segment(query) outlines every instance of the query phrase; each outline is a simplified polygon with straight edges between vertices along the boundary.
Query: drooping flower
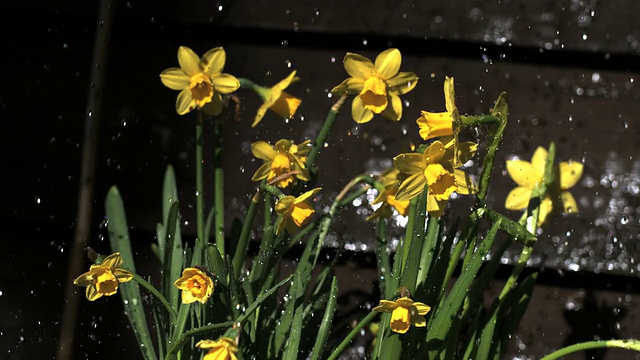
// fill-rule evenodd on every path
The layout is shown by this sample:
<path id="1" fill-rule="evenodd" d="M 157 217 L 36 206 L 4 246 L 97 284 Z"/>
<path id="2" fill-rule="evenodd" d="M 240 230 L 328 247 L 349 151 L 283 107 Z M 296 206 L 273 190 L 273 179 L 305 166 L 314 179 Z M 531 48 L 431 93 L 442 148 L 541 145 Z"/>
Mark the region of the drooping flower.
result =
<path id="1" fill-rule="evenodd" d="M 454 124 L 460 120 L 455 119 L 459 116 L 457 108 L 455 104 L 454 77 L 445 77 L 444 88 L 446 112 L 434 113 L 425 111 L 421 111 L 421 117 L 416 120 L 416 121 L 419 126 L 419 134 L 425 141 L 433 138 L 454 135 Z"/>
<path id="2" fill-rule="evenodd" d="M 273 146 L 263 141 L 254 142 L 250 147 L 254 156 L 265 161 L 254 174 L 252 178 L 253 181 L 259 181 L 266 178 L 268 182 L 275 181 L 275 186 L 282 188 L 289 186 L 295 179 L 305 181 L 309 181 L 309 175 L 303 160 L 310 149 L 308 146 L 309 142 L 304 142 L 299 145 L 294 144 L 290 141 L 285 139 L 281 139 Z"/>
<path id="3" fill-rule="evenodd" d="M 309 201 L 309 199 L 319 192 L 322 188 L 315 188 L 304 193 L 297 197 L 291 196 L 284 196 L 283 198 L 279 199 L 275 206 L 275 210 L 279 217 L 276 223 L 276 229 L 275 233 L 278 234 L 285 228 L 290 234 L 294 234 L 296 231 L 307 223 L 315 212 L 313 205 Z"/>
<path id="4" fill-rule="evenodd" d="M 182 271 L 182 276 L 173 283 L 178 289 L 182 290 L 181 297 L 183 304 L 189 304 L 198 301 L 203 304 L 206 302 L 211 295 L 214 289 L 213 280 L 204 272 L 197 268 L 187 268 Z"/>
<path id="5" fill-rule="evenodd" d="M 469 176 L 463 171 L 458 169 L 459 165 L 454 165 L 455 160 L 453 155 L 455 151 L 454 145 L 456 141 L 452 138 L 444 138 L 445 144 L 441 141 L 435 141 L 426 148 L 423 153 L 407 153 L 398 155 L 394 159 L 394 165 L 397 169 L 408 177 L 402 181 L 395 195 L 396 200 L 402 201 L 409 200 L 418 195 L 424 190 L 424 186 L 428 184 L 427 210 L 431 216 L 441 216 L 452 193 L 467 194 L 474 193 L 476 190 Z M 465 162 L 473 157 L 477 147 L 475 143 L 465 142 L 458 147 L 458 158 Z"/>
<path id="6" fill-rule="evenodd" d="M 103 296 L 110 296 L 116 293 L 119 284 L 127 282 L 133 279 L 134 275 L 130 272 L 119 267 L 123 264 L 119 251 L 106 257 L 99 263 L 92 265 L 89 271 L 81 275 L 74 280 L 74 285 L 86 287 L 86 298 L 92 302 Z"/>
<path id="7" fill-rule="evenodd" d="M 160 75 L 161 80 L 164 85 L 173 90 L 180 90 L 176 103 L 176 111 L 179 115 L 183 115 L 197 108 L 201 109 L 210 115 L 219 115 L 222 109 L 222 94 L 228 94 L 238 89 L 240 85 L 238 79 L 230 74 L 222 73 L 226 59 L 226 53 L 222 47 L 211 49 L 200 58 L 192 49 L 182 45 L 178 50 L 178 60 L 181 67 L 165 69 Z"/>
<path id="8" fill-rule="evenodd" d="M 382 217 L 391 217 L 394 208 L 401 216 L 406 216 L 408 213 L 409 200 L 399 201 L 395 197 L 400 181 L 397 176 L 401 173 L 397 169 L 392 167 L 393 168 L 388 169 L 381 174 L 383 184 L 385 188 L 384 191 L 380 192 L 371 204 L 373 205 L 381 203 L 381 205 L 366 219 L 367 221 Z"/>
<path id="9" fill-rule="evenodd" d="M 204 356 L 203 360 L 237 360 L 236 354 L 238 350 L 237 346 L 233 339 L 225 337 L 222 337 L 217 340 L 200 340 L 196 345 L 197 348 L 209 351 Z"/>
<path id="10" fill-rule="evenodd" d="M 507 171 L 518 187 L 514 188 L 508 195 L 505 201 L 505 207 L 510 210 L 521 210 L 527 208 L 533 190 L 536 185 L 541 185 L 544 180 L 544 173 L 548 154 L 547 150 L 542 147 L 538 147 L 534 153 L 530 162 L 522 160 L 510 160 L 506 162 Z M 563 213 L 578 213 L 578 208 L 575 199 L 568 190 L 574 186 L 579 180 L 583 171 L 583 164 L 579 162 L 571 160 L 567 162 L 561 162 L 558 164 L 559 168 L 559 191 L 554 191 L 553 187 L 547 191 L 547 194 L 540 204 L 540 211 L 538 217 L 538 226 L 541 226 L 545 221 L 547 217 L 553 210 L 554 198 L 559 201 L 563 208 Z"/>
<path id="11" fill-rule="evenodd" d="M 391 120 L 397 121 L 401 119 L 402 113 L 402 103 L 399 96 L 408 93 L 416 86 L 418 79 L 417 75 L 411 72 L 399 72 L 402 59 L 400 51 L 392 48 L 384 51 L 377 56 L 374 63 L 367 58 L 355 53 L 347 53 L 344 59 L 344 68 L 351 77 L 332 89 L 332 93 L 338 95 L 355 95 L 352 105 L 352 117 L 358 123 L 365 123 L 370 121 L 375 114 L 379 114 Z"/>
<path id="12" fill-rule="evenodd" d="M 291 83 L 297 80 L 296 75 L 295 69 L 290 75 L 269 89 L 257 86 L 253 87 L 265 101 L 259 108 L 253 123 L 251 127 L 255 127 L 262 119 L 268 109 L 273 111 L 282 117 L 287 118 L 292 117 L 295 113 L 301 102 L 301 100 L 291 95 L 284 91 Z"/>
<path id="13" fill-rule="evenodd" d="M 391 330 L 397 333 L 403 334 L 407 332 L 411 325 L 418 327 L 426 327 L 426 320 L 424 316 L 432 309 L 426 304 L 419 302 L 414 302 L 410 297 L 402 297 L 395 301 L 381 300 L 379 305 L 373 309 L 375 311 L 392 313 L 390 323 Z"/>

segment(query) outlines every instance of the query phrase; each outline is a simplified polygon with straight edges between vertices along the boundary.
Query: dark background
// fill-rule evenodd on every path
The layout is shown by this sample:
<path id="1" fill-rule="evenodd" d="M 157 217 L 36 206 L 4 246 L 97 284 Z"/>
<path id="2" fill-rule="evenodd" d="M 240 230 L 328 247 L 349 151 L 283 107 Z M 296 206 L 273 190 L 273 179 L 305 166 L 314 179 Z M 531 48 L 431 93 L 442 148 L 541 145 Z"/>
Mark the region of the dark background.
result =
<path id="1" fill-rule="evenodd" d="M 271 86 L 296 69 L 301 80 L 289 90 L 304 101 L 295 117 L 286 122 L 269 112 L 257 128 L 249 127 L 260 100 L 252 93 L 240 91 L 241 121 L 228 121 L 225 129 L 227 225 L 242 214 L 254 185 L 249 179 L 259 165 L 250 153 L 250 144 L 258 139 L 273 142 L 285 136 L 297 142 L 314 137 L 334 100 L 327 92 L 347 77 L 341 62 L 347 50 L 373 58 L 381 51 L 396 46 L 403 54 L 402 70 L 419 74 L 419 86 L 404 97 L 404 116 L 399 125 L 378 117 L 366 125 L 357 125 L 350 119 L 349 102 L 337 120 L 319 160 L 324 205 L 354 176 L 388 167 L 391 157 L 420 142 L 415 121 L 421 110 L 444 111 L 442 84 L 445 76 L 455 76 L 458 109 L 465 114 L 486 112 L 502 90 L 510 94 L 510 122 L 497 161 L 489 201 L 499 210 L 507 193 L 515 186 L 506 174 L 503 161 L 514 156 L 529 160 L 536 147 L 556 142 L 558 160 L 573 159 L 585 163 L 584 176 L 572 191 L 580 208 L 579 215 L 554 217 L 542 233 L 530 266 L 543 270 L 530 307 L 508 355 L 536 358 L 565 344 L 597 338 L 638 337 L 638 242 L 640 190 L 638 77 L 640 73 L 638 13 L 640 4 L 631 0 L 599 1 L 379 1 L 113 1 L 111 32 L 103 41 L 108 45 L 108 60 L 97 65 L 92 58 L 100 2 L 70 1 L 3 1 L 0 10 L 0 39 L 4 49 L 0 62 L 0 156 L 4 191 L 0 205 L 0 223 L 5 250 L 0 257 L 0 359 L 48 358 L 55 353 L 67 279 L 69 256 L 76 222 L 81 153 L 91 71 L 98 65 L 105 77 L 100 118 L 93 214 L 88 244 L 104 254 L 110 252 L 103 223 L 103 199 L 109 187 L 116 184 L 124 197 L 140 274 L 154 273 L 157 265 L 148 248 L 159 220 L 162 179 L 167 164 L 176 168 L 186 236 L 194 234 L 193 117 L 175 115 L 175 92 L 162 86 L 157 75 L 164 69 L 177 66 L 176 51 L 182 44 L 201 54 L 213 47 L 224 46 L 227 53 L 225 72 Z M 346 210 L 335 225 L 327 246 L 343 243 L 347 251 L 341 262 L 342 317 L 367 299 L 358 292 L 371 293 L 375 276 L 369 256 L 373 243 L 373 225 L 365 222 L 368 205 Z M 80 301 L 75 358 L 137 357 L 137 348 L 117 296 L 97 302 Z M 608 351 L 605 359 L 636 358 L 632 352 Z M 502 277 L 507 277 L 516 249 L 503 259 Z M 452 209 L 465 209 L 464 200 L 455 200 Z M 210 181 L 211 163 L 204 163 Z M 494 284 L 498 293 L 502 284 L 499 278 Z M 210 205 L 212 191 L 204 191 Z"/>

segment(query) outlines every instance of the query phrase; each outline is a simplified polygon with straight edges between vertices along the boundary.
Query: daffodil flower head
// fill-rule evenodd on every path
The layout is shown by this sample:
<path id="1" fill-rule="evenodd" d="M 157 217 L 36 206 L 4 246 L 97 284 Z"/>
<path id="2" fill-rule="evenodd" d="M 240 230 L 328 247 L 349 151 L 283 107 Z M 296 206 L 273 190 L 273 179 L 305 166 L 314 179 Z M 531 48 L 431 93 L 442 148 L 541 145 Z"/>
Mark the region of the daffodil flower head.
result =
<path id="1" fill-rule="evenodd" d="M 203 350 L 208 350 L 207 354 L 204 356 L 203 360 L 237 360 L 236 354 L 238 350 L 237 346 L 233 339 L 225 337 L 222 337 L 217 340 L 200 340 L 197 344 L 196 342 L 196 347 Z"/>
<path id="2" fill-rule="evenodd" d="M 311 204 L 309 200 L 319 192 L 322 188 L 315 188 L 304 193 L 297 197 L 291 196 L 284 196 L 283 198 L 279 199 L 275 206 L 275 210 L 279 217 L 276 222 L 276 234 L 281 233 L 285 229 L 291 234 L 295 233 L 310 220 L 315 211 L 313 204 Z"/>
<path id="3" fill-rule="evenodd" d="M 424 316 L 432 309 L 426 304 L 419 302 L 414 302 L 410 297 L 401 297 L 395 301 L 381 300 L 379 305 L 373 309 L 375 311 L 392 313 L 390 323 L 391 330 L 397 333 L 403 334 L 407 332 L 411 325 L 418 327 L 426 327 L 426 320 Z"/>
<path id="4" fill-rule="evenodd" d="M 180 90 L 176 103 L 176 111 L 179 115 L 183 115 L 197 108 L 202 110 L 211 115 L 219 115 L 222 110 L 222 94 L 230 94 L 239 88 L 240 84 L 236 77 L 222 72 L 226 59 L 226 53 L 222 47 L 211 49 L 200 58 L 192 49 L 182 45 L 178 50 L 178 61 L 181 67 L 165 69 L 160 75 L 161 80 L 164 85 L 173 90 Z"/>
<path id="5" fill-rule="evenodd" d="M 522 210 L 527 208 L 533 190 L 536 185 L 541 185 L 544 180 L 544 176 L 548 153 L 546 149 L 542 147 L 538 147 L 534 153 L 530 162 L 522 160 L 508 160 L 506 163 L 507 170 L 510 176 L 518 186 L 510 191 L 505 201 L 505 207 L 510 210 Z M 559 179 L 557 179 L 559 190 L 555 191 L 553 187 L 548 190 L 547 196 L 541 201 L 540 210 L 538 217 L 538 226 L 542 225 L 548 216 L 554 209 L 554 198 L 562 207 L 563 213 L 578 213 L 578 208 L 575 199 L 568 190 L 577 184 L 583 172 L 583 165 L 582 163 L 571 160 L 567 162 L 559 162 L 558 167 Z"/>
<path id="6" fill-rule="evenodd" d="M 253 123 L 251 127 L 255 127 L 262 119 L 268 109 L 273 111 L 284 118 L 289 118 L 294 115 L 301 102 L 301 100 L 291 95 L 284 91 L 289 85 L 299 79 L 295 76 L 297 72 L 294 70 L 290 75 L 269 89 L 257 86 L 253 88 L 262 98 L 264 102 L 259 108 Z"/>
<path id="7" fill-rule="evenodd" d="M 74 285 L 86 287 L 86 298 L 92 302 L 103 296 L 109 296 L 114 295 L 117 291 L 119 284 L 127 282 L 133 279 L 134 275 L 130 272 L 119 267 L 123 264 L 119 251 L 106 257 L 102 261 L 91 266 L 89 271 L 81 275 L 74 280 Z"/>
<path id="8" fill-rule="evenodd" d="M 401 216 L 407 216 L 408 212 L 409 200 L 399 201 L 396 198 L 396 192 L 400 181 L 398 177 L 400 173 L 397 169 L 392 167 L 384 171 L 381 175 L 381 181 L 385 187 L 384 191 L 380 192 L 371 204 L 373 205 L 382 203 L 366 220 L 368 221 L 382 217 L 389 218 L 393 213 L 394 208 Z"/>
<path id="9" fill-rule="evenodd" d="M 174 284 L 178 289 L 182 290 L 181 297 L 183 304 L 189 304 L 197 301 L 203 304 L 209 299 L 214 289 L 214 285 L 212 279 L 203 271 L 195 267 L 193 268 L 187 268 L 183 270 L 181 277 L 174 282 Z"/>
<path id="10" fill-rule="evenodd" d="M 421 117 L 416 120 L 416 121 L 419 126 L 419 134 L 425 141 L 433 138 L 454 135 L 456 128 L 459 127 L 460 122 L 458 111 L 455 102 L 454 77 L 445 77 L 444 87 L 445 103 L 446 112 L 437 113 L 433 113 L 425 111 L 421 111 Z"/>
<path id="11" fill-rule="evenodd" d="M 344 59 L 344 68 L 351 77 L 332 89 L 332 93 L 338 95 L 356 95 L 352 103 L 352 115 L 355 122 L 360 123 L 369 122 L 375 114 L 380 114 L 388 119 L 396 121 L 400 120 L 402 116 L 402 103 L 399 96 L 408 93 L 416 86 L 418 79 L 416 74 L 409 72 L 399 72 L 402 59 L 400 51 L 392 48 L 384 51 L 377 56 L 374 63 L 365 57 L 354 53 L 347 53 Z"/>
<path id="12" fill-rule="evenodd" d="M 263 141 L 254 142 L 251 146 L 252 153 L 256 157 L 263 160 L 264 162 L 253 175 L 252 180 L 259 181 L 266 178 L 268 182 L 274 182 L 275 186 L 282 188 L 289 186 L 296 179 L 303 181 L 309 181 L 309 176 L 308 171 L 305 167 L 304 160 L 310 149 L 307 142 L 297 145 L 286 139 L 281 139 L 273 146 Z"/>

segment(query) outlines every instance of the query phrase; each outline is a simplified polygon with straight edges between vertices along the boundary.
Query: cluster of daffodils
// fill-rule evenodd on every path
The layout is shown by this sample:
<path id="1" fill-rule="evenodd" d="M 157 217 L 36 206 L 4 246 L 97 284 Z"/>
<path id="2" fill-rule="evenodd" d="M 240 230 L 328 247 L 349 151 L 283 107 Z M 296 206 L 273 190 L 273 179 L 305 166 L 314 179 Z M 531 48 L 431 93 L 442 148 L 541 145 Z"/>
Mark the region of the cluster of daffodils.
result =
<path id="1" fill-rule="evenodd" d="M 104 296 L 110 296 L 116 293 L 119 285 L 135 279 L 134 274 L 120 267 L 123 263 L 121 253 L 117 252 L 106 257 L 98 256 L 95 264 L 91 265 L 90 270 L 75 279 L 74 284 L 81 287 L 86 287 L 86 298 L 92 302 Z M 184 269 L 181 277 L 174 282 L 174 286 L 181 290 L 181 299 L 183 304 L 190 304 L 195 302 L 206 303 L 213 293 L 214 287 L 214 282 L 206 269 L 198 267 Z M 215 341 L 211 340 L 203 340 L 197 343 L 196 347 L 209 351 L 203 359 L 222 359 L 227 360 L 236 359 L 237 346 L 233 339 L 223 337 Z"/>
<path id="2" fill-rule="evenodd" d="M 547 150 L 542 147 L 538 147 L 534 153 L 530 162 L 522 160 L 510 160 L 506 162 L 506 167 L 510 176 L 518 186 L 510 191 L 505 202 L 505 207 L 510 210 L 523 210 L 527 208 L 533 191 L 536 186 L 540 186 L 544 181 L 545 168 L 548 155 Z M 560 162 L 557 167 L 557 174 L 559 177 L 548 191 L 545 197 L 541 200 L 538 218 L 538 226 L 541 226 L 554 209 L 560 207 L 565 214 L 578 213 L 578 207 L 575 199 L 568 190 L 574 186 L 579 180 L 583 171 L 583 163 L 571 160 L 567 162 Z"/>

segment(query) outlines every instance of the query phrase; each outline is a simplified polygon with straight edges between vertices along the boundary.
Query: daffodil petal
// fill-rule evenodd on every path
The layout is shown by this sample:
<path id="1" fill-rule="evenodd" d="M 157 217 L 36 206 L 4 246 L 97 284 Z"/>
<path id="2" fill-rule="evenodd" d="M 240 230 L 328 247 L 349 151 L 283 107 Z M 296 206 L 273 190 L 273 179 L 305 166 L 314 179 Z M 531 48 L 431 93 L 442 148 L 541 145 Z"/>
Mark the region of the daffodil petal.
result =
<path id="1" fill-rule="evenodd" d="M 272 161 L 277 154 L 274 148 L 266 142 L 262 141 L 258 141 L 251 144 L 251 150 L 254 156 L 260 159 L 267 161 Z"/>
<path id="2" fill-rule="evenodd" d="M 411 318 L 411 322 L 413 326 L 420 327 L 425 327 L 426 325 L 426 319 L 424 316 L 420 315 L 413 315 Z"/>
<path id="3" fill-rule="evenodd" d="M 463 164 L 467 162 L 473 158 L 474 157 L 478 147 L 478 144 L 473 142 L 461 142 L 463 143 L 458 143 L 458 159 L 461 164 Z"/>
<path id="4" fill-rule="evenodd" d="M 445 104 L 447 112 L 452 113 L 453 113 L 454 109 L 456 109 L 455 102 L 454 79 L 453 77 L 446 77 L 445 80 L 444 84 Z"/>
<path id="5" fill-rule="evenodd" d="M 99 292 L 98 291 L 95 285 L 88 285 L 85 291 L 86 298 L 90 301 L 94 301 L 103 296 L 103 294 Z"/>
<path id="6" fill-rule="evenodd" d="M 92 276 L 93 272 L 89 271 L 89 272 L 84 273 L 76 278 L 74 281 L 74 285 L 85 287 L 91 284 L 92 282 Z"/>
<path id="7" fill-rule="evenodd" d="M 218 346 L 218 342 L 217 341 L 209 340 L 200 340 L 197 344 L 196 342 L 196 347 L 200 349 L 209 349 Z"/>
<path id="8" fill-rule="evenodd" d="M 440 217 L 444 212 L 449 199 L 439 200 L 434 196 L 430 194 L 429 194 L 427 198 L 427 212 L 428 212 L 430 216 L 436 217 Z"/>
<path id="9" fill-rule="evenodd" d="M 542 226 L 544 222 L 546 222 L 548 215 L 552 212 L 553 208 L 553 204 L 552 200 L 548 197 L 546 197 L 540 204 L 538 220 L 538 226 Z"/>
<path id="10" fill-rule="evenodd" d="M 374 65 L 377 71 L 377 75 L 381 78 L 386 80 L 391 78 L 398 73 L 399 69 L 401 65 L 402 57 L 400 51 L 397 49 L 392 48 L 384 51 L 376 57 Z"/>
<path id="11" fill-rule="evenodd" d="M 399 121 L 402 116 L 402 112 L 403 108 L 401 99 L 397 95 L 393 94 L 388 94 L 388 104 L 384 111 L 380 114 L 384 117 L 390 120 L 395 121 Z"/>
<path id="12" fill-rule="evenodd" d="M 121 266 L 122 262 L 122 259 L 119 252 L 117 252 L 110 255 L 103 259 L 101 266 L 107 267 L 112 269 Z"/>
<path id="13" fill-rule="evenodd" d="M 394 167 L 403 173 L 408 174 L 422 173 L 427 165 L 424 162 L 423 155 L 418 153 L 404 153 L 397 155 L 394 159 Z"/>
<path id="14" fill-rule="evenodd" d="M 251 179 L 253 181 L 259 181 L 266 178 L 269 174 L 271 169 L 271 162 L 269 161 L 270 162 L 266 162 L 259 167 L 254 174 Z"/>
<path id="15" fill-rule="evenodd" d="M 134 275 L 130 272 L 126 270 L 119 268 L 117 268 L 112 270 L 113 275 L 115 276 L 118 281 L 118 282 L 123 283 L 130 281 L 134 278 Z"/>
<path id="16" fill-rule="evenodd" d="M 423 316 L 427 314 L 431 309 L 431 307 L 423 303 L 419 302 L 414 302 L 413 306 L 414 305 L 416 307 L 418 314 Z"/>
<path id="17" fill-rule="evenodd" d="M 183 290 L 181 294 L 181 299 L 183 304 L 189 304 L 199 300 L 198 299 L 192 292 L 187 290 Z"/>
<path id="18" fill-rule="evenodd" d="M 313 196 L 319 192 L 323 188 L 319 187 L 308 191 L 299 196 L 294 200 L 294 204 L 297 204 L 305 201 L 309 198 Z"/>
<path id="19" fill-rule="evenodd" d="M 234 76 L 226 73 L 222 73 L 212 79 L 213 84 L 215 89 L 219 92 L 223 94 L 228 94 L 237 90 L 240 86 L 238 79 Z"/>
<path id="20" fill-rule="evenodd" d="M 202 63 L 203 69 L 209 76 L 214 77 L 222 72 L 226 61 L 226 54 L 225 50 L 221 47 L 216 47 L 206 52 L 202 57 Z"/>
<path id="21" fill-rule="evenodd" d="M 341 95 L 353 95 L 360 94 L 364 86 L 364 80 L 356 78 L 350 77 L 345 80 L 340 84 L 333 88 L 331 91 L 332 94 Z"/>
<path id="22" fill-rule="evenodd" d="M 533 154 L 531 164 L 536 171 L 543 175 L 544 174 L 548 153 L 546 149 L 542 147 L 538 147 Z"/>
<path id="23" fill-rule="evenodd" d="M 295 70 L 294 70 L 284 79 L 272 87 L 273 88 L 277 89 L 282 90 L 286 89 L 294 80 L 297 71 Z"/>
<path id="24" fill-rule="evenodd" d="M 523 160 L 507 160 L 506 163 L 506 167 L 508 172 L 510 176 L 519 186 L 528 188 L 533 189 L 534 185 L 541 182 L 543 174 L 539 172 L 533 167 L 531 163 Z"/>
<path id="25" fill-rule="evenodd" d="M 528 206 L 532 191 L 532 190 L 526 187 L 517 187 L 512 189 L 508 195 L 505 201 L 505 208 L 512 210 L 520 210 L 524 209 Z"/>
<path id="26" fill-rule="evenodd" d="M 347 53 L 344 59 L 344 65 L 345 69 L 349 75 L 357 79 L 366 80 L 375 74 L 375 67 L 373 63 L 367 58 L 361 55 L 354 53 Z"/>
<path id="27" fill-rule="evenodd" d="M 399 95 L 403 95 L 409 92 L 414 89 L 418 82 L 419 78 L 415 73 L 411 72 L 400 72 L 395 76 L 387 80 L 388 92 L 394 94 Z"/>
<path id="28" fill-rule="evenodd" d="M 352 103 L 352 116 L 355 122 L 360 124 L 369 122 L 373 118 L 374 114 L 371 110 L 365 109 L 360 96 L 355 96 Z"/>
<path id="29" fill-rule="evenodd" d="M 424 160 L 427 164 L 431 164 L 439 161 L 445 154 L 446 150 L 442 142 L 438 141 L 434 141 L 433 143 L 428 146 L 425 150 L 423 154 Z"/>
<path id="30" fill-rule="evenodd" d="M 469 175 L 463 171 L 455 168 L 454 173 L 456 185 L 456 193 L 466 195 L 471 194 L 475 194 L 478 190 L 476 186 Z"/>
<path id="31" fill-rule="evenodd" d="M 571 193 L 567 191 L 563 191 L 561 195 L 562 197 L 563 209 L 564 207 L 563 212 L 569 214 L 574 213 L 578 213 L 578 207 L 577 203 L 575 199 Z"/>
<path id="32" fill-rule="evenodd" d="M 409 200 L 421 193 L 424 189 L 424 186 L 428 183 L 422 172 L 418 172 L 410 176 L 401 183 L 396 193 L 396 199 L 399 201 L 404 201 Z"/>
<path id="33" fill-rule="evenodd" d="M 165 70 L 160 74 L 161 82 L 167 87 L 173 90 L 182 90 L 189 87 L 190 81 L 190 76 L 185 73 L 182 69 L 178 68 L 171 68 Z"/>
<path id="34" fill-rule="evenodd" d="M 571 188 L 576 185 L 582 175 L 583 171 L 583 164 L 579 162 L 573 161 L 559 163 L 560 185 L 561 189 L 566 190 Z"/>
<path id="35" fill-rule="evenodd" d="M 198 56 L 194 51 L 189 48 L 185 46 L 181 46 L 178 50 L 178 61 L 182 70 L 190 76 L 192 76 L 201 71 L 200 66 L 200 60 Z"/>
<path id="36" fill-rule="evenodd" d="M 278 201 L 275 206 L 275 210 L 278 215 L 283 215 L 290 207 L 294 205 L 295 200 L 295 196 L 288 195 L 278 200 Z"/>
<path id="37" fill-rule="evenodd" d="M 186 88 L 180 92 L 177 98 L 176 103 L 176 111 L 179 115 L 183 115 L 195 109 L 196 108 L 196 104 L 195 100 L 193 100 L 190 89 Z"/>

